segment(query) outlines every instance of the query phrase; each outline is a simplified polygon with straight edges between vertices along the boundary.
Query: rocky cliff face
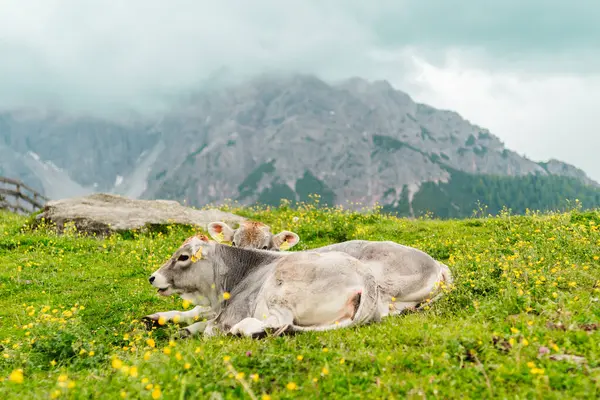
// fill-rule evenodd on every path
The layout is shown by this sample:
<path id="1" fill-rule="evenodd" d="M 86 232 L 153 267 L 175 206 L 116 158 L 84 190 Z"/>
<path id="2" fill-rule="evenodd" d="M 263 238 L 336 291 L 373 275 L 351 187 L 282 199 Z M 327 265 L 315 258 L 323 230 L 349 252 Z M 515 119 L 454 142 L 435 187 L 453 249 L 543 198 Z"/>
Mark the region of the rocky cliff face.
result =
<path id="1" fill-rule="evenodd" d="M 330 203 L 393 204 L 399 200 L 403 190 L 409 189 L 409 198 L 416 193 L 424 182 L 446 182 L 450 177 L 449 168 L 469 173 L 513 176 L 554 174 L 568 176 L 590 185 L 597 185 L 579 169 L 553 160 L 543 165 L 529 160 L 506 148 L 498 138 L 485 129 L 470 123 L 455 113 L 416 103 L 406 94 L 393 88 L 386 81 L 370 82 L 357 78 L 334 84 L 328 84 L 312 76 L 295 75 L 283 77 L 260 77 L 241 85 L 199 93 L 152 121 L 133 120 L 113 121 L 87 117 L 69 117 L 55 113 L 9 112 L 0 113 L 0 153 L 12 150 L 13 156 L 0 160 L 0 167 L 22 179 L 38 182 L 50 197 L 57 198 L 94 191 L 115 192 L 133 197 L 175 199 L 197 206 L 227 199 L 235 199 L 247 204 L 255 202 L 278 203 L 279 197 L 307 201 L 309 193 L 320 193 L 323 201 Z"/>

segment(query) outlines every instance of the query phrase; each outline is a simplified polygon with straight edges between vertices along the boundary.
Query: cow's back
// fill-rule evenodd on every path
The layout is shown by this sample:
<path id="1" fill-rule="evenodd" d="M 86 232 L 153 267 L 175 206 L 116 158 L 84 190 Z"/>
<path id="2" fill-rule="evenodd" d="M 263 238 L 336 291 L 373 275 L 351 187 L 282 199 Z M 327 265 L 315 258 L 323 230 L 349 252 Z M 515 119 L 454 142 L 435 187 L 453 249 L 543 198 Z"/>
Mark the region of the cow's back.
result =
<path id="1" fill-rule="evenodd" d="M 396 298 L 419 290 L 425 286 L 430 286 L 431 281 L 440 279 L 443 268 L 441 264 L 428 254 L 418 249 L 391 241 L 352 240 L 309 250 L 317 253 L 337 252 L 341 251 L 363 262 L 370 267 L 373 274 L 385 292 L 390 293 Z"/>

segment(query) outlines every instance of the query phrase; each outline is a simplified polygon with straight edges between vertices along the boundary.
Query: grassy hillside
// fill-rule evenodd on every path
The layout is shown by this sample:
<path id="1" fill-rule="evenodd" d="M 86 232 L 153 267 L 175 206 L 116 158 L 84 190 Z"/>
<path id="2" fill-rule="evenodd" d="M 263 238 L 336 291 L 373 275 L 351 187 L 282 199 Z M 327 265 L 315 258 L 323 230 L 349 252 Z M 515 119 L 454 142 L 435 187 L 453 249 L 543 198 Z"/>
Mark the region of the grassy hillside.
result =
<path id="1" fill-rule="evenodd" d="M 148 332 L 138 320 L 148 313 L 184 308 L 179 298 L 159 298 L 146 279 L 190 233 L 189 229 L 173 226 L 151 234 L 116 235 L 105 239 L 80 237 L 75 231 L 60 237 L 45 229 L 33 232 L 23 228 L 25 218 L 0 213 L 0 399 L 96 398 L 111 399 L 119 398 L 164 399 L 209 398 L 214 391 L 224 398 L 283 398 L 597 398 L 600 393 L 600 310 L 598 299 L 600 295 L 600 212 L 573 211 L 569 213 L 445 221 L 396 219 L 373 212 L 360 215 L 339 210 L 283 209 L 236 211 L 272 225 L 274 232 L 284 228 L 296 231 L 302 237 L 298 250 L 353 238 L 392 240 L 422 249 L 448 264 L 455 274 L 455 290 L 426 311 L 388 319 L 379 324 L 344 330 L 256 340 L 228 337 L 171 341 L 176 329 L 170 325 Z"/>

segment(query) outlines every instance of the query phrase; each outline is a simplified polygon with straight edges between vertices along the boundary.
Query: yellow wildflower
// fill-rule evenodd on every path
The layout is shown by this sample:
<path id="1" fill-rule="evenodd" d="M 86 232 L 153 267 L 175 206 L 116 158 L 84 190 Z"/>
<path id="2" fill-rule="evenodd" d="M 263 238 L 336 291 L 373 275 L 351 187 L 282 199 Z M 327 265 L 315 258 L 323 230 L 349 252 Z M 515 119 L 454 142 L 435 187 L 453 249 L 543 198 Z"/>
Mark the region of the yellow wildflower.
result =
<path id="1" fill-rule="evenodd" d="M 159 387 L 157 386 L 152 392 L 151 397 L 155 400 L 159 399 L 161 396 L 161 391 Z"/>
<path id="2" fill-rule="evenodd" d="M 119 369 L 121 368 L 123 364 L 122 361 L 115 357 L 112 361 L 112 367 L 115 369 Z"/>
<path id="3" fill-rule="evenodd" d="M 287 389 L 291 391 L 292 390 L 296 390 L 297 388 L 297 384 L 294 382 L 289 382 L 286 386 Z"/>
<path id="4" fill-rule="evenodd" d="M 540 375 L 544 374 L 544 369 L 538 368 L 533 368 L 529 371 L 533 374 L 537 374 Z"/>
<path id="5" fill-rule="evenodd" d="M 12 371 L 10 375 L 9 376 L 9 381 L 10 381 L 17 384 L 22 384 L 24 380 L 23 370 L 21 369 L 17 369 L 13 371 Z"/>

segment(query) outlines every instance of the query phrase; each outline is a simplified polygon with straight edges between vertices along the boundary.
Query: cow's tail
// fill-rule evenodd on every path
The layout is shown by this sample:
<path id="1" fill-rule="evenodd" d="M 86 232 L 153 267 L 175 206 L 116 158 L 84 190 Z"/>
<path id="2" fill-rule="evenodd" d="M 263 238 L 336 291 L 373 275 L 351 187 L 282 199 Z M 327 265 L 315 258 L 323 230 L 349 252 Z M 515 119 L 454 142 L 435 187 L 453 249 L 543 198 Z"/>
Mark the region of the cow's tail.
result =
<path id="1" fill-rule="evenodd" d="M 415 308 L 418 310 L 423 309 L 424 307 L 437 301 L 441 298 L 448 292 L 452 289 L 452 287 L 454 280 L 452 273 L 449 267 L 445 264 L 438 261 L 438 265 L 440 266 L 440 274 L 434 290 L 435 295 L 428 301 L 422 302 Z"/>
<path id="2" fill-rule="evenodd" d="M 441 272 L 441 277 L 440 282 L 449 289 L 452 285 L 454 283 L 454 279 L 453 275 L 451 271 L 447 265 L 438 261 L 439 266 L 440 264 Z"/>

